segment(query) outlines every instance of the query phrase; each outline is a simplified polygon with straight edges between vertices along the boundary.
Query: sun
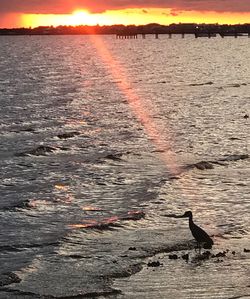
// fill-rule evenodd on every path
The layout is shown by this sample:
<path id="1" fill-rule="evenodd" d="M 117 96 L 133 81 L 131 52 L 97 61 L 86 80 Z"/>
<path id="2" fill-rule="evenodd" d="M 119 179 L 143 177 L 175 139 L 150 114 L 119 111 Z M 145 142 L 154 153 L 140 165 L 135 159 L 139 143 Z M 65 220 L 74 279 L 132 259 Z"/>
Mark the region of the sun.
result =
<path id="1" fill-rule="evenodd" d="M 88 15 L 89 14 L 85 11 L 81 10 L 77 10 L 72 13 L 72 18 L 75 24 L 80 24 L 84 21 L 85 23 L 85 19 Z"/>
<path id="2" fill-rule="evenodd" d="M 24 14 L 22 17 L 22 25 L 28 27 L 49 26 L 57 26 L 61 25 L 68 26 L 89 25 L 95 25 L 99 23 L 99 20 L 97 15 L 91 14 L 86 10 L 76 10 L 70 14 L 63 14 L 58 15 L 54 14 Z"/>
<path id="3" fill-rule="evenodd" d="M 73 12 L 70 17 L 71 20 L 69 20 L 70 25 L 74 26 L 81 25 L 96 25 L 96 21 L 94 17 L 93 19 L 93 15 L 91 15 L 88 11 L 84 10 L 77 10 Z"/>

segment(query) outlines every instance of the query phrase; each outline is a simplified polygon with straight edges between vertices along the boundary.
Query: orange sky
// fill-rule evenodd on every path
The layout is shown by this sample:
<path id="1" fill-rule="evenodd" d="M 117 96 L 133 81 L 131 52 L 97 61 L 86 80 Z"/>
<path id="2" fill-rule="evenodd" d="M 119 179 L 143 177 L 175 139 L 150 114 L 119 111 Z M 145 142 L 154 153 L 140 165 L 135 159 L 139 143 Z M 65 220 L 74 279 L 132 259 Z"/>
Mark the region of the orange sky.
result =
<path id="1" fill-rule="evenodd" d="M 250 13 L 234 13 L 226 12 L 222 13 L 214 12 L 206 12 L 188 11 L 174 12 L 169 9 L 148 9 L 135 9 L 111 10 L 100 13 L 89 13 L 88 11 L 78 10 L 70 14 L 22 14 L 18 20 L 17 26 L 32 27 L 36 27 L 42 25 L 54 26 L 61 25 L 78 25 L 82 24 L 89 25 L 94 25 L 98 24 L 101 25 L 124 24 L 142 24 L 153 23 L 168 24 L 181 22 L 183 23 L 187 22 L 208 23 L 226 23 L 233 24 L 250 22 Z"/>
<path id="2" fill-rule="evenodd" d="M 138 25 L 140 24 L 157 23 L 166 25 L 173 23 L 189 23 L 193 22 L 200 23 L 214 23 L 227 24 L 250 23 L 250 0 L 210 0 L 149 0 L 143 1 L 147 6 L 142 6 L 141 1 L 137 0 L 132 1 L 126 0 L 111 0 L 107 1 L 93 0 L 59 0 L 49 1 L 51 0 L 35 1 L 27 0 L 23 3 L 18 0 L 0 0 L 0 28 L 49 26 L 68 25 L 91 25 L 134 24 Z M 155 4 L 158 8 L 153 8 Z M 84 3 L 84 6 L 78 3 Z"/>

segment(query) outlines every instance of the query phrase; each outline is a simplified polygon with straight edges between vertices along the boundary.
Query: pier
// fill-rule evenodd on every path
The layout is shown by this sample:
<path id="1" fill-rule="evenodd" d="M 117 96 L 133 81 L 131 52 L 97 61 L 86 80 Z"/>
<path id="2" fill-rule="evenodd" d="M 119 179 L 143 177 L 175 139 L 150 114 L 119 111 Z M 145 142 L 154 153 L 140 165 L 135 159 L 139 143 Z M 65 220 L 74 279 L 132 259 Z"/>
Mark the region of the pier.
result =
<path id="1" fill-rule="evenodd" d="M 196 38 L 214 38 L 218 36 L 222 37 L 220 38 L 231 37 L 237 38 L 240 37 L 245 37 L 243 36 L 250 38 L 250 32 L 241 33 L 237 32 L 232 33 L 222 32 L 217 32 L 209 33 L 211 32 L 206 33 L 198 32 L 191 33 L 187 32 L 189 33 L 146 33 L 148 34 L 142 33 L 138 33 L 134 34 L 130 33 L 124 33 L 116 34 L 116 39 L 138 39 L 139 37 L 146 40 L 146 36 L 151 36 L 153 35 L 157 40 L 161 36 L 167 35 L 170 40 L 173 36 L 181 36 L 181 38 L 185 38 L 185 36 L 193 36 Z"/>
<path id="2" fill-rule="evenodd" d="M 138 38 L 146 39 L 147 36 L 154 36 L 155 39 L 159 39 L 166 34 L 170 40 L 174 36 L 179 36 L 184 39 L 187 36 L 193 36 L 196 38 L 214 38 L 218 36 L 222 38 L 228 37 L 232 37 L 236 38 L 245 36 L 250 37 L 250 24 L 234 25 L 205 24 L 186 23 L 184 24 L 172 24 L 168 26 L 165 26 L 157 24 L 150 24 L 142 26 L 128 26 L 124 28 L 115 36 L 119 39 L 123 39 Z"/>

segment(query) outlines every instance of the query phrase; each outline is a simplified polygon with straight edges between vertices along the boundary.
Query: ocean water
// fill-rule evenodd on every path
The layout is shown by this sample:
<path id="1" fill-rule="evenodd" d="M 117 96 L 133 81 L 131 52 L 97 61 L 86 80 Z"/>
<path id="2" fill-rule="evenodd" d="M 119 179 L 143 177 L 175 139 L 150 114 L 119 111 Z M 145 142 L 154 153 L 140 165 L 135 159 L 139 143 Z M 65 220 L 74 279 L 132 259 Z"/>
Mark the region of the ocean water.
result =
<path id="1" fill-rule="evenodd" d="M 151 37 L 134 40 L 117 40 L 112 36 L 1 36 L 0 41 L 0 176 L 0 298 L 92 298 L 96 297 L 123 298 L 250 298 L 249 270 L 250 226 L 249 116 L 250 112 L 250 56 L 249 41 L 246 37 L 202 39 L 160 36 L 159 41 Z M 188 220 L 175 218 L 188 210 L 193 212 L 195 221 L 211 235 L 215 244 L 211 252 L 214 256 L 204 260 L 200 258 L 188 226 Z M 169 260 L 169 254 L 177 254 L 178 260 Z M 151 261 L 160 262 L 159 268 L 150 266 Z M 180 257 L 185 254 L 190 255 L 187 262 Z"/>

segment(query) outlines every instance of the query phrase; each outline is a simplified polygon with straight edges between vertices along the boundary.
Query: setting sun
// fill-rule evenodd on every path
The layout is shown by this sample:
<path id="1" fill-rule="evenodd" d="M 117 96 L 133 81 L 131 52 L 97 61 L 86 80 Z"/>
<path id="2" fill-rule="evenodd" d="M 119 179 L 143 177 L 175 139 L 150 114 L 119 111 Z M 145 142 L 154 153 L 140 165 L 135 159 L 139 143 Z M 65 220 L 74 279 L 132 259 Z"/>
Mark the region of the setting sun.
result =
<path id="1" fill-rule="evenodd" d="M 26 27 L 48 26 L 70 25 L 75 26 L 84 24 L 89 25 L 95 25 L 97 22 L 96 18 L 95 18 L 90 14 L 86 11 L 82 10 L 77 10 L 70 14 L 61 15 L 49 14 L 26 14 L 22 15 L 22 19 L 21 21 L 23 26 Z"/>
<path id="2" fill-rule="evenodd" d="M 73 11 L 72 16 L 70 16 L 72 26 L 73 25 L 80 25 L 84 23 L 91 25 L 93 24 L 93 21 L 90 14 L 86 11 L 80 10 L 78 10 L 74 12 Z"/>

